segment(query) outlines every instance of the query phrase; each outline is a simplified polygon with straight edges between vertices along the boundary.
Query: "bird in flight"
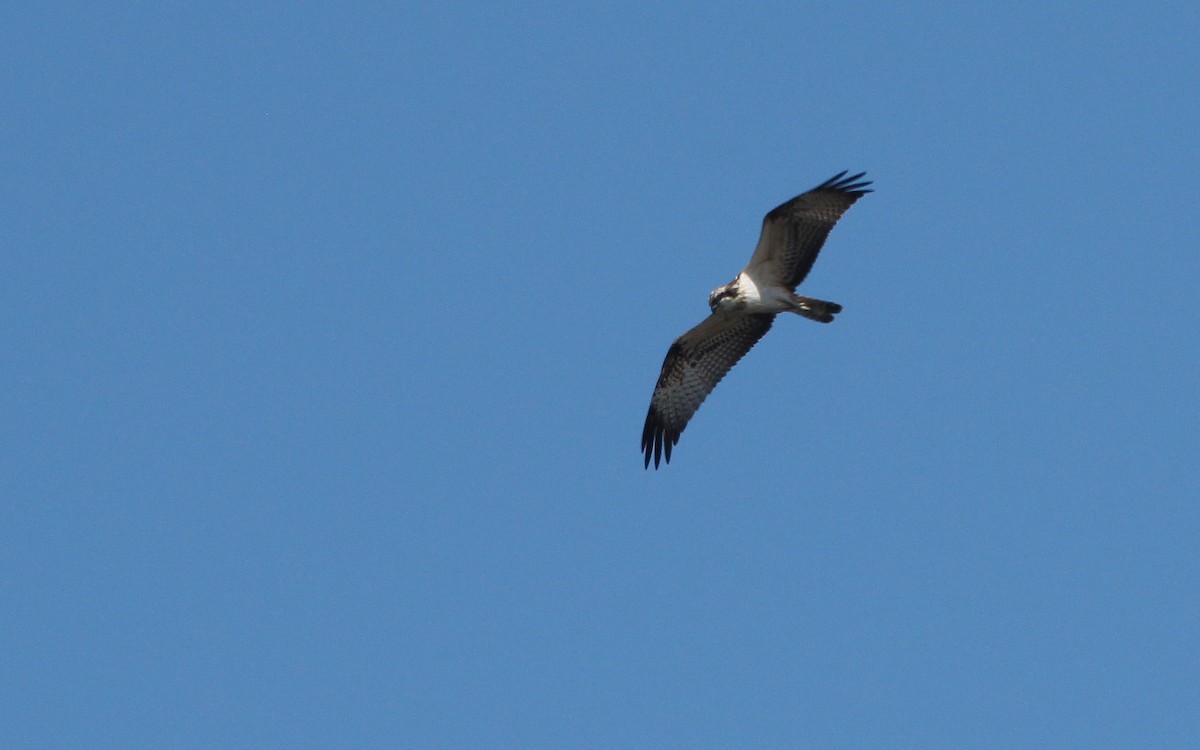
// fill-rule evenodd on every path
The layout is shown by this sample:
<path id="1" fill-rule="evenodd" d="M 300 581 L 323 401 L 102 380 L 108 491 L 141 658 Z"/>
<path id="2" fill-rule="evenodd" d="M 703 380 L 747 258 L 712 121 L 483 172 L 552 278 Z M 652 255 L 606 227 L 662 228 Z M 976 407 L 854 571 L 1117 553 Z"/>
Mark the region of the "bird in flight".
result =
<path id="1" fill-rule="evenodd" d="M 845 212 L 866 193 L 871 182 L 862 180 L 866 172 L 848 176 L 845 171 L 773 209 L 764 218 L 759 242 L 749 262 L 732 282 L 713 290 L 709 296 L 710 316 L 680 337 L 669 348 L 650 403 L 641 442 L 647 469 L 652 459 L 657 470 L 661 458 L 670 461 L 672 451 L 689 420 L 728 371 L 767 333 L 779 312 L 791 312 L 822 323 L 831 322 L 842 309 L 840 304 L 797 295 L 793 292 L 809 272 L 830 231 Z"/>

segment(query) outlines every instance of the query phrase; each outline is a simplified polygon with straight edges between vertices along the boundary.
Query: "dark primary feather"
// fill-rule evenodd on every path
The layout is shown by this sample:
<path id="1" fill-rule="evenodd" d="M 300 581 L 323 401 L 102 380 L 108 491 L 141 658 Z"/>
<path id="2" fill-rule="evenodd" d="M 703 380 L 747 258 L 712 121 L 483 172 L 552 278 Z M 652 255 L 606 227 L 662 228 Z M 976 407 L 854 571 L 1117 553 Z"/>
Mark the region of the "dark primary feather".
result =
<path id="1" fill-rule="evenodd" d="M 769 314 L 756 314 L 744 316 L 714 314 L 675 341 L 667 353 L 651 402 L 643 431 L 642 444 L 647 469 L 652 458 L 657 469 L 663 456 L 669 464 L 672 449 L 690 419 L 708 395 L 728 372 L 769 330 L 776 316 Z"/>
<path id="2" fill-rule="evenodd" d="M 848 176 L 845 171 L 814 188 L 788 201 L 768 212 L 764 218 L 759 242 L 748 266 L 760 274 L 794 290 L 810 271 L 830 231 L 843 214 L 864 194 L 871 192 L 867 187 L 872 182 L 860 180 L 866 172 Z"/>

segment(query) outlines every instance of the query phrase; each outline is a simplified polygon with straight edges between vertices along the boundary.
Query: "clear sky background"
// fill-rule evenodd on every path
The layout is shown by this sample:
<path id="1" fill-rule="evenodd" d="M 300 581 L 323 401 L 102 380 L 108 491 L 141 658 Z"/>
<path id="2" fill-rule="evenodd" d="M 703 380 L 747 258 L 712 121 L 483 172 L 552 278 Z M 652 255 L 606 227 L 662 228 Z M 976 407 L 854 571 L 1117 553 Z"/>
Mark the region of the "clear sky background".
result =
<path id="1" fill-rule="evenodd" d="M 1200 96 L 1200 4 L 1148 3 L 675 4 L 19 3 L 0 10 L 0 409 L 0 747 L 272 748 L 1200 747 Z M 638 443 L 651 391 L 670 341 L 708 314 L 707 295 L 747 262 L 766 210 L 843 170 L 866 170 L 875 187 L 837 226 L 802 291 L 846 306 L 832 326 L 786 317 L 726 379 L 688 427 L 667 469 L 644 472 Z"/>

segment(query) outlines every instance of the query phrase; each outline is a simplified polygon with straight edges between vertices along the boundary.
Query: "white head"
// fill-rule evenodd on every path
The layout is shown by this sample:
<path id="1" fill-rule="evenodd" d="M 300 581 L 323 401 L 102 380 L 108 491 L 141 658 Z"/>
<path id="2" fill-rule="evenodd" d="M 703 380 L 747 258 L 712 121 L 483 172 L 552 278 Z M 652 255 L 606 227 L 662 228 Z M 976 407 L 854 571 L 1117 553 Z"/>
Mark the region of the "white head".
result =
<path id="1" fill-rule="evenodd" d="M 709 296 L 709 302 L 710 308 L 714 313 L 721 309 L 725 310 L 732 309 L 737 301 L 738 289 L 737 279 L 735 278 L 731 283 L 717 288 L 712 291 Z"/>

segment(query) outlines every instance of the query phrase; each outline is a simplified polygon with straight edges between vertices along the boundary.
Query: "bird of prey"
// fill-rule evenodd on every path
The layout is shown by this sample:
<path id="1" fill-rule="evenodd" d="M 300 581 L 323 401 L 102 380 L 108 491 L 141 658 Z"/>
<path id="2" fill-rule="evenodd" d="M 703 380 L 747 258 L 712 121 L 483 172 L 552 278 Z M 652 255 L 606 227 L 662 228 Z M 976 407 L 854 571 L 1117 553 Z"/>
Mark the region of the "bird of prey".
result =
<path id="1" fill-rule="evenodd" d="M 797 295 L 793 292 L 809 272 L 830 231 L 845 212 L 866 192 L 871 182 L 862 180 L 864 173 L 847 176 L 845 171 L 773 209 L 764 218 L 760 238 L 749 263 L 732 282 L 713 290 L 709 296 L 710 316 L 677 339 L 668 350 L 650 403 L 641 442 L 647 469 L 652 459 L 657 470 L 661 457 L 670 462 L 672 450 L 691 417 L 728 371 L 767 333 L 779 312 L 791 312 L 822 323 L 828 323 L 843 309 L 839 304 Z"/>

